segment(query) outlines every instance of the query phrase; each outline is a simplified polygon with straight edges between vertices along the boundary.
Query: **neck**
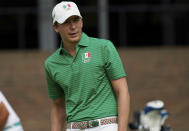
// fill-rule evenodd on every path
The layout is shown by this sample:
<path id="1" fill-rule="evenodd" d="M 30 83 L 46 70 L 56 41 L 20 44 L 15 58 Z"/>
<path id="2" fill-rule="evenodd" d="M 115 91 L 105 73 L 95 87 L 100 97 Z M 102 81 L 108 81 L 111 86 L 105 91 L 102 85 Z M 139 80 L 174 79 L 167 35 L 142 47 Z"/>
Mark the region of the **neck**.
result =
<path id="1" fill-rule="evenodd" d="M 77 43 L 64 43 L 64 48 L 67 52 L 68 50 L 68 54 L 69 52 L 73 57 L 75 55 L 76 51 L 76 47 Z"/>

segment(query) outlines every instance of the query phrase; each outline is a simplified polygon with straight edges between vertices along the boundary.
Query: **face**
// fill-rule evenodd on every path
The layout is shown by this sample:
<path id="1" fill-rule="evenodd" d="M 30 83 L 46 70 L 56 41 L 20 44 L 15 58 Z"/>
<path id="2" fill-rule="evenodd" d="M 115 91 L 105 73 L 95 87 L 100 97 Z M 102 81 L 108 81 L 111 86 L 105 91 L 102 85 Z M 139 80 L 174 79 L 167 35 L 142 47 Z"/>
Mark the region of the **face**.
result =
<path id="1" fill-rule="evenodd" d="M 81 37 L 83 24 L 82 19 L 78 16 L 72 16 L 70 17 L 62 24 L 53 25 L 54 30 L 58 33 L 59 33 L 64 43 L 68 43 L 69 45 L 69 43 L 73 44 L 71 43 L 75 44 L 78 43 Z"/>

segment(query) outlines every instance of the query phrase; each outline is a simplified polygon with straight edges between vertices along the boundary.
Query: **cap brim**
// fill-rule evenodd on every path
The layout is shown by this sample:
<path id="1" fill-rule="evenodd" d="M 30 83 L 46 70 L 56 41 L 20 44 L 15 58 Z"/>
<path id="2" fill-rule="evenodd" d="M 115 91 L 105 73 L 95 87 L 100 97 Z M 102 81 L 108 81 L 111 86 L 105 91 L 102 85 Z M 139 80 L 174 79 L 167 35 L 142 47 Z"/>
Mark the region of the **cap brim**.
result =
<path id="1" fill-rule="evenodd" d="M 76 13 L 74 14 L 73 12 L 72 14 L 68 14 L 68 15 L 62 17 L 58 20 L 56 21 L 60 24 L 63 24 L 69 17 L 74 16 L 78 16 L 82 18 L 82 16 L 80 14 Z"/>

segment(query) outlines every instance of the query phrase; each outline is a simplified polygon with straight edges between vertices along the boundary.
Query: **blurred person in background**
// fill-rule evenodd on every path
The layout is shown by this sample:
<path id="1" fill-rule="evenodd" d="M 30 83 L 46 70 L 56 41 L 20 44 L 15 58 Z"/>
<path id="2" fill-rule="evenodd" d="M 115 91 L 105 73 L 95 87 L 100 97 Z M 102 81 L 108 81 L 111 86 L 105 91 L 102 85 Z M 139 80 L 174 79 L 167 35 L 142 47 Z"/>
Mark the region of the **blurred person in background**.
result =
<path id="1" fill-rule="evenodd" d="M 63 1 L 56 5 L 52 11 L 53 25 L 54 30 L 60 35 L 62 41 L 59 49 L 58 49 L 50 56 L 45 60 L 45 70 L 49 96 L 52 100 L 51 123 L 51 131 L 60 131 L 64 128 L 68 131 L 74 130 L 101 131 L 127 131 L 128 117 L 129 113 L 130 99 L 126 78 L 126 74 L 122 63 L 118 53 L 111 41 L 107 40 L 89 37 L 82 31 L 83 23 L 81 14 L 76 4 L 68 1 Z"/>
<path id="2" fill-rule="evenodd" d="M 22 126 L 20 122 L 20 120 L 18 116 L 15 112 L 14 110 L 8 102 L 8 101 L 1 91 L 0 92 L 0 131 L 24 131 Z"/>

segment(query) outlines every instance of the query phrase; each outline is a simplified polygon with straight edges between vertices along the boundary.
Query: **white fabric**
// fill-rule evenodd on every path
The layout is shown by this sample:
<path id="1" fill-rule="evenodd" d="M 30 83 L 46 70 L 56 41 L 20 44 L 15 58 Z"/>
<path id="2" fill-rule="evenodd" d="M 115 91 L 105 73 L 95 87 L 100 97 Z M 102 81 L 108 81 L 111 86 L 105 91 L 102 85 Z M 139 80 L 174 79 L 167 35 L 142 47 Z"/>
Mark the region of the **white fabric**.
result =
<path id="1" fill-rule="evenodd" d="M 81 131 L 117 131 L 118 129 L 118 124 L 114 124 L 116 123 L 113 124 L 103 125 L 93 128 L 88 128 Z M 80 129 L 68 129 L 65 131 L 80 131 Z"/>
<path id="2" fill-rule="evenodd" d="M 7 121 L 5 125 L 5 129 L 2 131 L 24 131 L 22 127 L 22 125 L 13 126 L 15 125 L 13 124 L 20 122 L 20 120 L 18 116 L 11 106 L 8 102 L 8 101 L 1 91 L 0 92 L 0 102 L 3 102 L 5 105 L 9 113 L 9 116 Z M 11 127 L 7 129 L 6 130 L 7 127 Z"/>
<path id="3" fill-rule="evenodd" d="M 164 123 L 167 118 L 167 116 L 163 117 L 160 115 L 160 111 L 155 111 L 157 110 L 153 111 L 152 111 L 147 114 L 144 114 L 142 111 L 140 119 L 141 123 L 145 129 L 149 129 L 151 131 L 160 131 L 161 129 L 161 127 Z"/>
<path id="4" fill-rule="evenodd" d="M 5 131 L 24 131 L 23 127 L 21 126 L 15 126 L 13 127 L 8 129 L 2 130 Z"/>
<path id="5" fill-rule="evenodd" d="M 155 101 L 151 101 L 146 104 L 147 107 L 151 107 L 155 109 L 163 108 L 164 106 L 164 102 L 160 100 L 153 100 Z"/>
<path id="6" fill-rule="evenodd" d="M 111 123 L 113 124 L 104 125 L 99 125 L 98 127 L 84 129 L 81 131 L 117 131 L 118 129 L 118 124 L 116 123 Z M 106 118 L 97 119 L 98 122 L 99 120 L 99 124 L 100 124 L 100 120 L 102 119 L 115 118 L 118 116 L 112 116 L 110 117 L 104 117 Z M 68 129 L 65 131 L 80 131 L 80 129 Z"/>
<path id="7" fill-rule="evenodd" d="M 54 8 L 52 12 L 53 23 L 57 22 L 56 21 L 60 24 L 64 23 L 69 17 L 74 15 L 82 17 L 79 10 L 77 6 L 74 2 L 64 1 L 60 2 L 62 3 L 57 4 Z"/>

